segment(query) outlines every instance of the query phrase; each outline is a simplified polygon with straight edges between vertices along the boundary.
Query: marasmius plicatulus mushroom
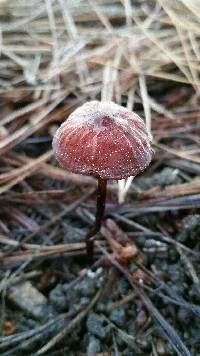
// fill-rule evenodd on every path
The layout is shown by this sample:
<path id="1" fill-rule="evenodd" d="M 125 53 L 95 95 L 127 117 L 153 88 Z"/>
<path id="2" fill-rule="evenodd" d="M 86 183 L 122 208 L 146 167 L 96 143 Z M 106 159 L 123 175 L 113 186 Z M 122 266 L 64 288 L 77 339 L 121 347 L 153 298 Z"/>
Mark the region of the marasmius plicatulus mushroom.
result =
<path id="1" fill-rule="evenodd" d="M 87 234 L 85 238 L 88 260 L 90 264 L 93 259 L 93 243 L 94 237 L 100 229 L 105 206 L 107 181 L 110 180 L 118 180 L 134 176 L 143 171 L 150 163 L 152 156 L 152 151 L 149 137 L 144 122 L 138 115 L 119 105 L 113 102 L 99 101 L 90 101 L 81 106 L 71 113 L 65 122 L 58 128 L 53 139 L 53 147 L 56 159 L 63 168 L 71 172 L 86 175 L 90 175 L 98 179 L 97 203 L 95 225 Z"/>

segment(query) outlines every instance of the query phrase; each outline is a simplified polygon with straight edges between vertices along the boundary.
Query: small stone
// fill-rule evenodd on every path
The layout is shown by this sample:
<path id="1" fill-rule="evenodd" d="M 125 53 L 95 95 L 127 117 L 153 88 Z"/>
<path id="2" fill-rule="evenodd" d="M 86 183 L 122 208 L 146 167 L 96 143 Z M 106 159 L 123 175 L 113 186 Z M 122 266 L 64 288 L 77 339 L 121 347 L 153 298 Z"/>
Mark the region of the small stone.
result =
<path id="1" fill-rule="evenodd" d="M 154 186 L 157 186 L 164 187 L 168 185 L 181 183 L 183 181 L 182 180 L 179 173 L 180 173 L 178 169 L 171 168 L 169 167 L 165 167 L 161 172 L 153 174 L 151 177 L 139 177 L 139 179 L 137 181 L 137 185 L 141 188 L 145 190 L 146 190 Z"/>
<path id="2" fill-rule="evenodd" d="M 50 301 L 56 310 L 60 312 L 65 310 L 67 306 L 67 302 L 66 297 L 65 295 L 61 284 L 59 284 L 50 292 L 49 297 Z"/>
<path id="3" fill-rule="evenodd" d="M 80 304 L 81 306 L 85 306 L 89 304 L 90 303 L 90 299 L 87 297 L 82 297 L 80 300 Z"/>
<path id="4" fill-rule="evenodd" d="M 95 313 L 91 313 L 88 318 L 87 321 L 87 326 L 88 330 L 90 333 L 98 338 L 103 339 L 106 337 L 106 328 L 103 326 L 104 318 Z"/>
<path id="5" fill-rule="evenodd" d="M 179 175 L 179 173 L 180 173 L 178 169 L 171 168 L 169 167 L 165 167 L 161 172 L 158 177 L 158 181 L 160 184 L 160 185 L 164 187 L 164 186 L 168 185 L 177 184 L 182 182 L 182 180 Z"/>
<path id="6" fill-rule="evenodd" d="M 126 317 L 124 308 L 120 307 L 121 308 L 117 308 L 112 311 L 110 315 L 110 320 L 116 324 L 117 326 L 122 327 L 124 325 L 125 319 Z"/>
<path id="7" fill-rule="evenodd" d="M 120 278 L 117 282 L 116 289 L 116 293 L 122 296 L 127 294 L 128 287 L 128 283 L 127 282 L 124 278 Z"/>
<path id="8" fill-rule="evenodd" d="M 177 237 L 178 241 L 183 242 L 184 242 L 188 239 L 191 240 L 195 240 L 198 235 L 199 235 L 200 231 L 200 215 L 198 214 L 192 214 L 194 215 L 189 215 L 184 218 L 182 222 L 183 225 Z"/>
<path id="9" fill-rule="evenodd" d="M 142 234 L 140 237 L 140 235 L 136 237 L 136 241 L 137 245 L 139 248 L 143 248 L 145 245 L 147 240 L 146 236 L 142 236 Z"/>
<path id="10" fill-rule="evenodd" d="M 89 340 L 88 346 L 87 349 L 87 356 L 94 356 L 98 354 L 96 353 L 99 353 L 101 348 L 100 345 L 100 341 L 96 338 L 93 336 L 91 336 Z"/>
<path id="11" fill-rule="evenodd" d="M 28 281 L 25 282 L 11 287 L 8 292 L 8 296 L 9 300 L 21 309 L 26 313 L 36 319 L 40 319 L 44 317 L 46 308 L 47 306 L 47 301 L 46 297 L 42 294 Z"/>
<path id="12" fill-rule="evenodd" d="M 93 295 L 94 295 L 96 288 L 95 284 L 95 280 L 91 278 L 87 277 L 79 283 L 74 286 L 74 290 L 76 291 L 78 295 L 82 296 L 89 297 Z"/>

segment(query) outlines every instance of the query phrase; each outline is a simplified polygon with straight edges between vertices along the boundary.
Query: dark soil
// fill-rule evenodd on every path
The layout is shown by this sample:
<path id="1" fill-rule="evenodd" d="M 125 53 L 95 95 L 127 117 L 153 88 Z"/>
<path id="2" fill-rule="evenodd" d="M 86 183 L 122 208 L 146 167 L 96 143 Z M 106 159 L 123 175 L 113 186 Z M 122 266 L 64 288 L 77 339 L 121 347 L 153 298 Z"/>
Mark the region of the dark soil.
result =
<path id="1" fill-rule="evenodd" d="M 27 259 L 15 269 L 11 263 L 5 264 L 6 268 L 1 269 L 2 286 L 1 329 L 4 335 L 14 334 L 1 340 L 2 355 L 36 355 L 39 349 L 57 334 L 65 330 L 65 335 L 45 355 L 94 355 L 98 354 L 127 355 L 167 355 L 176 355 L 172 347 L 166 340 L 160 327 L 153 319 L 125 277 L 112 266 L 104 267 L 100 266 L 86 271 L 86 262 L 84 256 L 69 257 L 63 254 L 37 259 Z M 199 255 L 199 242 L 197 238 L 200 232 L 200 215 L 190 210 L 168 211 L 142 214 L 132 219 L 125 213 L 121 213 L 121 217 L 127 217 L 128 223 L 124 221 L 118 223 L 136 245 L 139 251 L 137 257 L 129 262 L 129 270 L 145 290 L 156 307 L 174 328 L 193 355 L 198 355 L 200 340 L 199 318 L 200 314 L 200 287 L 198 278 L 200 270 Z M 83 207 L 66 216 L 45 233 L 40 233 L 31 242 L 52 245 L 51 236 L 59 242 L 71 243 L 84 241 L 84 234 L 88 229 L 83 222 Z M 152 187 L 183 183 L 184 179 L 181 170 L 173 168 L 162 168 L 151 176 L 146 174 L 135 180 L 135 185 L 144 191 Z M 39 206 L 22 208 L 21 212 L 35 222 L 42 225 L 46 223 L 51 212 L 51 207 L 43 206 L 42 210 Z M 28 231 L 12 221 L 8 222 L 2 213 L 1 217 L 15 240 L 20 241 Z M 138 266 L 138 261 L 155 275 L 160 280 L 160 287 L 152 283 Z M 121 208 L 116 205 L 116 198 L 109 197 L 106 217 L 112 217 L 113 205 L 116 213 Z M 169 236 L 177 243 L 183 244 L 189 250 L 184 250 L 180 245 L 167 243 L 152 231 L 160 231 L 164 235 Z M 70 187 L 70 194 L 79 195 L 79 189 L 60 181 L 59 187 L 67 191 Z M 150 236 L 128 225 L 133 221 L 151 230 Z M 96 304 L 81 318 L 81 312 L 85 311 L 98 291 L 102 291 Z M 129 194 L 127 207 L 134 206 L 134 193 Z M 12 247 L 5 247 L 4 254 L 11 254 Z M 52 183 L 47 180 L 41 183 L 53 187 Z M 81 319 L 75 322 L 74 326 L 69 323 L 77 317 Z M 90 201 L 94 204 L 95 194 Z M 15 341 L 14 335 L 20 336 Z"/>

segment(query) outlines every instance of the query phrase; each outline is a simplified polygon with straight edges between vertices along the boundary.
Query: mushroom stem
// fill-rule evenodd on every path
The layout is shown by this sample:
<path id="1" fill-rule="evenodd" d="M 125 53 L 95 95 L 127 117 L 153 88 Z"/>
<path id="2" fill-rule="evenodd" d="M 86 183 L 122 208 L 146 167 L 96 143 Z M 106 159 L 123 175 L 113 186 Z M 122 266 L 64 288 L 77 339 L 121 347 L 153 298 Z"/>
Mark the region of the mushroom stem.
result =
<path id="1" fill-rule="evenodd" d="M 87 256 L 89 265 L 91 265 L 93 261 L 93 251 L 94 249 L 93 236 L 99 232 L 101 227 L 101 224 L 105 208 L 106 194 L 107 184 L 107 180 L 102 178 L 98 177 L 98 184 L 97 197 L 96 212 L 95 221 L 95 225 L 87 234 L 85 238 L 86 244 Z"/>

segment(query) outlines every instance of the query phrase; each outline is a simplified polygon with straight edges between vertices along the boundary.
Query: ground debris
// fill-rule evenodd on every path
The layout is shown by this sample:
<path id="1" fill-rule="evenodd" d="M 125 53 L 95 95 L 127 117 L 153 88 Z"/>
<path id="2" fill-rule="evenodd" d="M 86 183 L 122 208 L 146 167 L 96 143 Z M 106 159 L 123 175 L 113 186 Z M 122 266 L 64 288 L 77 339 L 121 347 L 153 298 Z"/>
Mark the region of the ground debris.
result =
<path id="1" fill-rule="evenodd" d="M 193 214 L 185 217 L 182 222 L 182 226 L 181 230 L 177 236 L 177 239 L 181 242 L 185 242 L 188 240 L 195 242 L 197 235 L 199 235 L 200 233 L 200 214 Z"/>
<path id="2" fill-rule="evenodd" d="M 37 319 L 43 319 L 45 316 L 47 308 L 47 300 L 45 296 L 41 293 L 28 281 L 25 282 L 14 286 L 12 286 L 8 291 L 8 298 L 13 304 L 17 306 L 27 314 Z"/>

